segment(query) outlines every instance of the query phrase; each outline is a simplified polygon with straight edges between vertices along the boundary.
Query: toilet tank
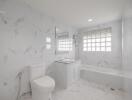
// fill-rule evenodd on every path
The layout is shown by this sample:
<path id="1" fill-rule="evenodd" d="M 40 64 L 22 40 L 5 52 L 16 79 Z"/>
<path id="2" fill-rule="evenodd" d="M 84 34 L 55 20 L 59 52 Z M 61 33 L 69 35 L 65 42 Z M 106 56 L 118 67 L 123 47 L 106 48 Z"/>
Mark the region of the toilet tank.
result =
<path id="1" fill-rule="evenodd" d="M 31 65 L 33 66 L 29 66 L 29 77 L 30 81 L 31 81 L 45 75 L 45 66 L 43 65 Z"/>

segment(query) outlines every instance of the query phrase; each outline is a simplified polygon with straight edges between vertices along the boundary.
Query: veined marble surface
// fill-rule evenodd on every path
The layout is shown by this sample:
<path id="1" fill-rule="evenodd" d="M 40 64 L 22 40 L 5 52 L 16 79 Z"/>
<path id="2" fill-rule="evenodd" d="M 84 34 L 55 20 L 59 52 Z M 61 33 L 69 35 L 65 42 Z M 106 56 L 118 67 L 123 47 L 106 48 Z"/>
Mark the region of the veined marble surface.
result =
<path id="1" fill-rule="evenodd" d="M 112 89 L 109 87 L 94 83 L 82 80 L 78 81 L 74 83 L 68 88 L 64 90 L 59 90 L 54 92 L 53 95 L 52 99 L 55 100 L 124 100 L 125 91 L 121 90 L 116 90 Z M 31 100 L 31 97 L 26 97 L 21 100 Z"/>

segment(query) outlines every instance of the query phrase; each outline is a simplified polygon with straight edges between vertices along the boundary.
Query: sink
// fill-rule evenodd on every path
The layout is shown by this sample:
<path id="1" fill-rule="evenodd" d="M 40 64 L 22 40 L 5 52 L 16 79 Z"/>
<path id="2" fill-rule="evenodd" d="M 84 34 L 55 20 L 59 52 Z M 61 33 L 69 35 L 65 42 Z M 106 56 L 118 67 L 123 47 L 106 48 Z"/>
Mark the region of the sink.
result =
<path id="1" fill-rule="evenodd" d="M 58 60 L 55 62 L 66 63 L 74 63 L 76 61 L 74 59 L 66 58 Z"/>
<path id="2" fill-rule="evenodd" d="M 61 60 L 55 61 L 52 68 L 53 68 L 51 75 L 52 78 L 54 78 L 56 85 L 56 87 L 54 88 L 59 89 L 65 89 L 71 84 L 75 81 L 79 79 L 80 74 L 78 73 L 80 72 L 79 69 L 80 65 L 78 61 L 73 60 L 69 59 L 63 59 Z"/>

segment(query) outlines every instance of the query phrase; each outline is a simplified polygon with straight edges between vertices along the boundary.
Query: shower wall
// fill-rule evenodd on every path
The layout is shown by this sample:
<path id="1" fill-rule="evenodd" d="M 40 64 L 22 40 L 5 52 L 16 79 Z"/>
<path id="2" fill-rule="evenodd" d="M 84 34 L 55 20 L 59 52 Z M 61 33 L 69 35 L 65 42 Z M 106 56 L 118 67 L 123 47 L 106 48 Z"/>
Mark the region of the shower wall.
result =
<path id="1" fill-rule="evenodd" d="M 54 27 L 57 26 L 62 27 L 70 33 L 74 34 L 74 30 L 70 27 L 69 26 L 58 23 L 51 17 L 47 16 L 36 10 L 27 5 L 23 2 L 19 0 L 0 0 L 0 100 L 16 100 L 16 96 L 18 88 L 18 79 L 16 75 L 27 66 L 35 64 L 43 64 L 47 66 L 49 65 L 56 59 L 54 43 L 55 40 L 54 35 Z M 22 81 L 22 88 L 21 92 L 23 93 L 29 91 L 29 89 L 28 85 L 25 81 L 28 81 L 27 76 L 25 73 L 23 78 L 22 78 L 24 81 Z M 46 41 L 45 43 L 46 37 L 50 37 L 51 39 L 51 49 L 49 50 L 46 49 Z M 73 56 L 72 54 L 67 55 L 69 56 Z"/>
<path id="2" fill-rule="evenodd" d="M 83 64 L 93 65 L 103 67 L 113 68 L 117 69 L 121 69 L 122 53 L 121 55 L 122 51 L 121 36 L 122 36 L 121 31 L 121 20 L 116 20 L 118 21 L 114 21 L 107 23 L 103 24 L 93 27 L 91 27 L 79 30 L 79 40 L 78 38 L 79 42 L 78 41 L 79 45 L 79 49 L 76 49 L 76 55 L 78 52 L 78 58 L 80 58 Z M 110 27 L 112 28 L 112 51 L 110 52 L 84 52 L 83 50 L 83 46 L 82 39 L 84 34 L 82 33 L 85 32 L 92 30 L 100 29 L 105 28 L 107 28 Z"/>

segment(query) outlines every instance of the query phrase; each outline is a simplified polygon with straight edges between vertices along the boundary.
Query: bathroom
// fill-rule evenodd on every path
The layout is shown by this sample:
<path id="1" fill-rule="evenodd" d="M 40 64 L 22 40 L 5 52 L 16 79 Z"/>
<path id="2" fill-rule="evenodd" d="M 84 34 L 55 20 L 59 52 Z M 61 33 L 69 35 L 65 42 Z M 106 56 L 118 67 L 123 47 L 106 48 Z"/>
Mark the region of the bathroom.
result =
<path id="1" fill-rule="evenodd" d="M 132 100 L 132 61 L 131 63 L 132 55 L 132 47 L 131 43 L 132 35 L 132 0 L 63 0 L 0 0 L 0 100 L 34 100 L 34 94 L 39 95 L 37 100 L 83 100 Z M 37 90 L 33 89 L 31 84 L 33 80 L 31 82 L 31 72 L 30 68 L 35 68 L 33 75 L 41 74 L 37 69 L 41 70 L 41 73 L 43 77 L 47 76 L 51 79 L 53 84 L 52 89 L 48 95 L 44 95 L 45 88 L 42 88 L 42 93 L 38 93 Z M 48 99 L 44 99 L 43 97 L 48 97 Z M 46 84 L 47 80 L 46 82 L 42 85 Z"/>

